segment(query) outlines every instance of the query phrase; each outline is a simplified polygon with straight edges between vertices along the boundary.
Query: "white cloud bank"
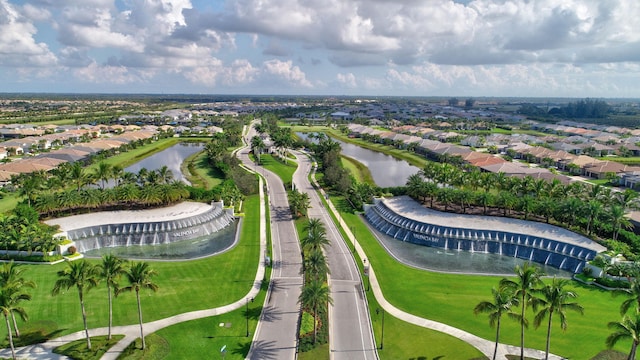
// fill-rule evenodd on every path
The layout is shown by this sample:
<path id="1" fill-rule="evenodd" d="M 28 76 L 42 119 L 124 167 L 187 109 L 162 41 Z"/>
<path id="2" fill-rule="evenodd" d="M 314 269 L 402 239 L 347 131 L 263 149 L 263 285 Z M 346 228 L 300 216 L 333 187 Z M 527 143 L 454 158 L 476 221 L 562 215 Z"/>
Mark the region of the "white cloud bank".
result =
<path id="1" fill-rule="evenodd" d="M 183 80 L 175 89 L 215 92 L 241 90 L 258 92 L 276 87 L 285 93 L 340 93 L 345 90 L 355 93 L 394 95 L 427 95 L 450 94 L 483 95 L 640 97 L 638 66 L 640 62 L 640 4 L 637 0 L 480 0 L 460 2 L 448 0 L 335 0 L 319 1 L 297 0 L 227 0 L 214 8 L 192 0 L 31 0 L 20 6 L 18 0 L 0 0 L 0 71 L 12 81 L 37 87 L 41 79 L 31 69 L 46 67 L 75 74 L 75 82 L 123 84 L 123 91 L 135 91 L 137 84 L 151 84 L 167 74 L 179 75 Z M 73 83 L 70 79 L 66 86 L 72 91 Z"/>

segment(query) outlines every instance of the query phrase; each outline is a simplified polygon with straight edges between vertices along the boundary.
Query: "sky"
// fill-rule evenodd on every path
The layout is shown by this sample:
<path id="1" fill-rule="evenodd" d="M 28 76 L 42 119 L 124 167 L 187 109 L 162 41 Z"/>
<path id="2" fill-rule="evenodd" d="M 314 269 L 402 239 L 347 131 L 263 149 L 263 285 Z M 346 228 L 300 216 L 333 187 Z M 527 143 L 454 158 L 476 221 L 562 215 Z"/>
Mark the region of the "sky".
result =
<path id="1" fill-rule="evenodd" d="M 640 0 L 195 0 L 0 0 L 0 92 L 232 94 L 391 96 L 460 96 L 640 98 Z"/>

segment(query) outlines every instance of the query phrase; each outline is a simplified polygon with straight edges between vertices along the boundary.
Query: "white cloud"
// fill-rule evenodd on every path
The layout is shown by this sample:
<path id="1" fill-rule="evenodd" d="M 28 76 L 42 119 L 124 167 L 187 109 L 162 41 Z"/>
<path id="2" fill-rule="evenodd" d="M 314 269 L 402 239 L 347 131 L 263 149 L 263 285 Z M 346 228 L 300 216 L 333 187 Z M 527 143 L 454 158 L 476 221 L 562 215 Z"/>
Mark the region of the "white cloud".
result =
<path id="1" fill-rule="evenodd" d="M 288 84 L 296 86 L 307 87 L 309 88 L 313 86 L 306 78 L 305 74 L 298 66 L 294 66 L 291 60 L 285 61 L 274 59 L 263 62 L 263 64 L 265 73 L 272 75 L 278 79 L 285 80 Z"/>
<path id="2" fill-rule="evenodd" d="M 355 75 L 352 73 L 345 73 L 347 74 L 338 73 L 337 76 L 337 80 L 340 84 L 349 88 L 355 88 L 357 87 L 357 83 Z"/>
<path id="3" fill-rule="evenodd" d="M 45 43 L 35 41 L 34 37 L 37 32 L 37 28 L 28 20 L 19 13 L 17 9 L 6 0 L 0 0 L 0 66 L 29 67 L 33 66 L 38 67 L 50 66 L 55 64 L 57 59 Z"/>
<path id="4" fill-rule="evenodd" d="M 74 75 L 83 82 L 98 83 L 119 84 L 119 85 L 137 82 L 143 79 L 137 74 L 135 74 L 127 68 L 122 66 L 99 65 L 94 62 L 85 67 L 78 68 L 74 70 Z"/>
<path id="5" fill-rule="evenodd" d="M 241 85 L 253 82 L 259 70 L 251 65 L 247 60 L 236 59 L 230 66 L 224 66 L 223 62 L 218 59 L 209 59 L 207 63 L 197 67 L 183 69 L 182 71 L 185 77 L 193 83 L 204 85 L 208 87 L 214 87 L 220 83 L 224 85 Z"/>

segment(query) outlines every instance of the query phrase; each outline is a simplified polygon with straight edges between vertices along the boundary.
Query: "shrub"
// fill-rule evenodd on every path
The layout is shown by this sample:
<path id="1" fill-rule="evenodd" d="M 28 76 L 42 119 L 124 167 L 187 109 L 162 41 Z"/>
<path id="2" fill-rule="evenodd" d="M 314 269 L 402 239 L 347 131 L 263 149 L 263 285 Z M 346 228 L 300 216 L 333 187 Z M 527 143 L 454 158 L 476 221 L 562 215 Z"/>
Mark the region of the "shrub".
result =
<path id="1" fill-rule="evenodd" d="M 69 255 L 73 255 L 77 252 L 77 248 L 74 246 L 70 246 L 67 250 Z"/>

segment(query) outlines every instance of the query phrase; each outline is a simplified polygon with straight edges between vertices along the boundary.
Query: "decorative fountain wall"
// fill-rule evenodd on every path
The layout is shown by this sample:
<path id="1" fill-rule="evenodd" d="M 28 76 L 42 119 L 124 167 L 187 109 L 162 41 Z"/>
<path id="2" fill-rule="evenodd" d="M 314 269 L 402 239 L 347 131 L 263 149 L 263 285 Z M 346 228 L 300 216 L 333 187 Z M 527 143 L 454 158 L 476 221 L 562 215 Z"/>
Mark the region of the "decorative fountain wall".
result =
<path id="1" fill-rule="evenodd" d="M 74 241 L 79 252 L 111 247 L 142 245 L 154 245 L 169 244 L 177 241 L 194 239 L 213 234 L 233 224 L 235 220 L 233 209 L 224 209 L 222 202 L 214 203 L 207 209 L 193 213 L 187 213 L 185 217 L 176 216 L 172 219 L 164 219 L 157 221 L 142 221 L 133 217 L 134 222 L 126 222 L 126 216 L 117 220 L 102 224 L 93 224 L 89 226 L 69 228 L 69 226 L 63 226 L 64 234 L 68 239 Z"/>
<path id="2" fill-rule="evenodd" d="M 374 204 L 365 206 L 365 217 L 373 227 L 382 233 L 401 241 L 449 250 L 490 253 L 514 257 L 551 266 L 574 273 L 580 272 L 588 260 L 593 259 L 598 252 L 605 249 L 594 243 L 582 245 L 538 235 L 520 233 L 512 231 L 465 228 L 465 223 L 448 226 L 417 220 L 398 213 L 398 211 L 389 207 L 380 199 L 375 199 Z M 583 241 L 587 239 L 576 234 Z M 514 222 L 519 220 L 509 219 Z"/>

